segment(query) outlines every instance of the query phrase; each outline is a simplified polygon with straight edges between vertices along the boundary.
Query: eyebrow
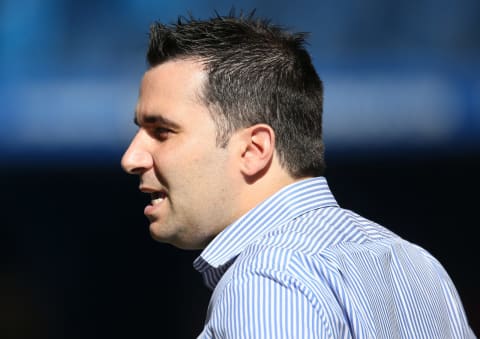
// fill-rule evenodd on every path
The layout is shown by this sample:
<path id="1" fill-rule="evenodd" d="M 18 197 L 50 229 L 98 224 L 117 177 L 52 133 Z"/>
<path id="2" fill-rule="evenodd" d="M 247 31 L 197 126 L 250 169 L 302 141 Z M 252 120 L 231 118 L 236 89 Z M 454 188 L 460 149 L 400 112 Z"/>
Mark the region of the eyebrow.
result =
<path id="1" fill-rule="evenodd" d="M 166 118 L 159 114 L 156 114 L 144 115 L 141 122 L 139 121 L 137 117 L 137 113 L 135 111 L 134 116 L 134 124 L 140 127 L 141 123 L 149 125 L 158 124 L 167 127 L 175 129 L 179 129 L 180 127 L 178 124 L 167 118 Z"/>

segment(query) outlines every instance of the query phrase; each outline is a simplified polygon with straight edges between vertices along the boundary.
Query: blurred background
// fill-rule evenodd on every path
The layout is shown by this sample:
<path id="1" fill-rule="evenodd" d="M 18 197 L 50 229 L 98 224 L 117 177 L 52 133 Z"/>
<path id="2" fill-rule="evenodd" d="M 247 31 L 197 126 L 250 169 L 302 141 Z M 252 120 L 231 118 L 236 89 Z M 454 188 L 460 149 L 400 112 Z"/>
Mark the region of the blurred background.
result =
<path id="1" fill-rule="evenodd" d="M 190 12 L 200 19 L 228 12 L 233 5 L 237 10 L 257 8 L 257 14 L 297 31 L 311 32 L 308 48 L 325 87 L 324 123 L 329 183 L 340 204 L 382 224 L 433 253 L 446 267 L 459 291 L 473 329 L 480 336 L 480 284 L 477 246 L 480 158 L 480 4 L 479 0 L 356 1 L 352 0 L 294 1 L 279 0 L 211 1 L 82 0 L 2 0 L 0 10 L 0 338 L 192 338 L 201 331 L 210 294 L 191 264 L 199 252 L 186 252 L 151 240 L 142 210 L 148 199 L 137 190 L 138 180 L 123 173 L 118 162 L 135 131 L 132 119 L 140 79 L 146 67 L 145 58 L 149 26 L 153 21 L 171 22 Z"/>

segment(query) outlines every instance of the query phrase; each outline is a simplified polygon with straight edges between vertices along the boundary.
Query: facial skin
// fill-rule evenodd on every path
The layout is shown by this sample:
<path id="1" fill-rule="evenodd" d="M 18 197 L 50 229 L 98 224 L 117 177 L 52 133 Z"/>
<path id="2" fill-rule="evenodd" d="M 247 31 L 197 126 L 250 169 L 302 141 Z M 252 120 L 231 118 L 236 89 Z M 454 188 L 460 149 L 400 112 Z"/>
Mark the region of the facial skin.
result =
<path id="1" fill-rule="evenodd" d="M 235 155 L 230 146 L 222 149 L 216 145 L 215 125 L 208 110 L 199 97 L 200 91 L 205 77 L 200 62 L 177 60 L 167 62 L 152 68 L 145 73 L 141 85 L 135 116 L 139 129 L 122 159 L 122 166 L 128 173 L 138 175 L 140 179 L 140 191 L 151 194 L 151 202 L 143 211 L 150 222 L 150 233 L 154 239 L 187 249 L 203 248 L 219 232 L 239 217 L 238 202 L 235 197 L 235 183 L 239 176 L 235 166 Z"/>

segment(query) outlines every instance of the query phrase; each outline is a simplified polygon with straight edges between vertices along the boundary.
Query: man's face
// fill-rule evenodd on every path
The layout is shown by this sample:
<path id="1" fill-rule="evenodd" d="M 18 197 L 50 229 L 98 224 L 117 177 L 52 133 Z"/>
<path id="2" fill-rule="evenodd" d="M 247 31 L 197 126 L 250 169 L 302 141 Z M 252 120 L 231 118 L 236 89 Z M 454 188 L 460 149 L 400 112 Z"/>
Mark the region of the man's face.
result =
<path id="1" fill-rule="evenodd" d="M 215 125 L 206 106 L 201 102 L 200 93 L 205 75 L 200 64 L 192 61 L 179 60 L 166 62 L 147 71 L 142 80 L 135 116 L 139 129 L 122 159 L 122 166 L 128 173 L 138 175 L 140 179 L 140 191 L 150 194 L 150 202 L 145 208 L 144 213 L 150 222 L 150 232 L 156 240 L 169 243 L 182 248 L 202 248 L 217 234 L 234 220 L 233 210 L 232 183 L 233 174 L 231 153 L 228 146 L 224 148 L 217 147 Z"/>

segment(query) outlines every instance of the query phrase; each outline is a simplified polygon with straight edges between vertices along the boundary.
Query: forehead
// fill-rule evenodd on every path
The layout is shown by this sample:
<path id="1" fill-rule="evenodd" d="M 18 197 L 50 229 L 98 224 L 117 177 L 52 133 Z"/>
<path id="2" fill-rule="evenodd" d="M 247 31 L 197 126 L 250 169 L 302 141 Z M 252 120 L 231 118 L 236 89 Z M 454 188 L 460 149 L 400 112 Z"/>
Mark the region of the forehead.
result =
<path id="1" fill-rule="evenodd" d="M 164 96 L 171 98 L 178 98 L 182 97 L 184 99 L 189 98 L 192 100 L 198 99 L 206 77 L 205 71 L 201 62 L 193 60 L 172 60 L 153 67 L 146 72 L 143 77 L 140 90 L 140 98 L 145 95 Z"/>
<path id="2" fill-rule="evenodd" d="M 203 86 L 206 76 L 202 63 L 194 60 L 173 60 L 161 64 L 151 68 L 144 75 L 141 83 L 139 97 L 135 112 L 135 121 L 140 124 L 155 121 L 195 119 L 203 116 L 202 111 L 209 113 L 201 98 Z"/>

